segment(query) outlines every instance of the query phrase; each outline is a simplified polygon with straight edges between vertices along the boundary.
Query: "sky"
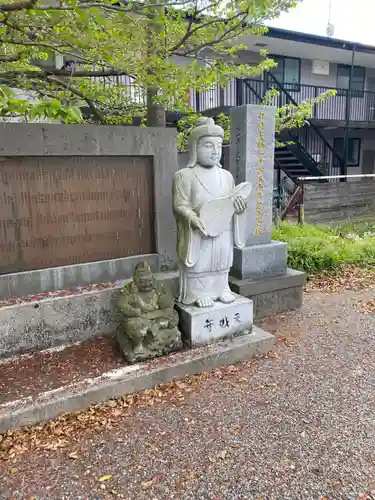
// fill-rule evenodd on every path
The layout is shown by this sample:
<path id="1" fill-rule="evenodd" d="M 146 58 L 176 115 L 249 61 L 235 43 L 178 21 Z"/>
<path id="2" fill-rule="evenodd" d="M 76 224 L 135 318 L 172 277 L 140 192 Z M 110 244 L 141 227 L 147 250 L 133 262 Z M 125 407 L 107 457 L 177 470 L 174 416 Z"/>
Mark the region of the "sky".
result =
<path id="1" fill-rule="evenodd" d="M 375 46 L 375 0 L 331 0 L 331 22 L 335 28 L 333 37 L 349 41 L 352 41 Z M 301 4 L 296 8 L 282 15 L 276 20 L 266 23 L 270 26 L 313 34 L 325 36 L 329 17 L 329 0 L 303 0 Z"/>

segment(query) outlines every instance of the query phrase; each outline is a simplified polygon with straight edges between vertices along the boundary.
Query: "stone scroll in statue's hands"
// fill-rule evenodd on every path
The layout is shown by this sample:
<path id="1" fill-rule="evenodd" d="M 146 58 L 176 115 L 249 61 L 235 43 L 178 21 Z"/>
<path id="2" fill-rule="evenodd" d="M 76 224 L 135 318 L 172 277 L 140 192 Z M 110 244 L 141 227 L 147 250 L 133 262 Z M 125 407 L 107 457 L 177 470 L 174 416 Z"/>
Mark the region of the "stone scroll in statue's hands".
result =
<path id="1" fill-rule="evenodd" d="M 235 213 L 235 207 L 234 200 L 238 197 L 242 197 L 245 201 L 249 198 L 252 188 L 251 184 L 247 182 L 243 182 L 234 188 L 232 192 L 228 194 L 228 196 L 219 198 L 206 202 L 201 208 L 199 214 L 200 219 L 204 225 L 207 236 L 212 237 L 216 237 L 226 231 L 230 231 L 233 216 Z"/>

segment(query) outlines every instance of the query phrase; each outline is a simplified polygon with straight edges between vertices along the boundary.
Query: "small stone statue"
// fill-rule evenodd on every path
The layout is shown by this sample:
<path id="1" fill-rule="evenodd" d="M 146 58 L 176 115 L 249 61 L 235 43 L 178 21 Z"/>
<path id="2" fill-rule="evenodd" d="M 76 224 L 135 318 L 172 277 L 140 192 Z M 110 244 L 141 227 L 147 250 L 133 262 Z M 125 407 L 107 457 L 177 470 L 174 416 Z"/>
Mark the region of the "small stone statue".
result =
<path id="1" fill-rule="evenodd" d="M 229 271 L 233 262 L 233 247 L 243 248 L 246 243 L 246 222 L 244 218 L 252 185 L 245 182 L 236 186 L 231 173 L 221 168 L 220 163 L 224 133 L 223 129 L 214 123 L 213 118 L 201 117 L 190 134 L 189 141 L 189 161 L 187 167 L 175 172 L 173 179 L 173 209 L 177 224 L 177 252 L 180 263 L 180 291 L 179 302 L 185 305 L 195 305 L 199 307 L 212 307 L 215 301 L 229 303 L 235 301 L 235 296 L 231 293 L 228 282 Z"/>
<path id="2" fill-rule="evenodd" d="M 118 309 L 122 317 L 117 334 L 117 339 L 123 352 L 129 362 L 135 362 L 140 360 L 162 355 L 182 347 L 181 334 L 177 327 L 179 319 L 178 314 L 174 309 L 174 302 L 172 294 L 162 285 L 157 285 L 150 267 L 147 262 L 138 262 L 134 269 L 133 280 L 121 289 L 117 303 Z"/>

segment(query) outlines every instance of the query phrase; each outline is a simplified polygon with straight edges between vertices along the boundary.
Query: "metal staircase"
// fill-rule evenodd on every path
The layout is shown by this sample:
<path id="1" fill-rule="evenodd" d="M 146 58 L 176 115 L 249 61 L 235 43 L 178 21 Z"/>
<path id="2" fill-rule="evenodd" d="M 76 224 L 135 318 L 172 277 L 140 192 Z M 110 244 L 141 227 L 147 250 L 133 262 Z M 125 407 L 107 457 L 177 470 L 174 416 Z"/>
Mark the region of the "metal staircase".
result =
<path id="1" fill-rule="evenodd" d="M 337 154 L 318 129 L 309 119 L 307 125 L 301 129 L 295 131 L 284 129 L 275 137 L 279 142 L 283 143 L 283 147 L 277 147 L 275 150 L 275 166 L 283 170 L 290 179 L 295 182 L 299 176 L 320 176 L 327 175 L 326 168 L 331 171 L 334 167 L 340 170 L 344 162 Z M 281 107 L 289 104 L 298 105 L 296 101 L 278 80 L 273 76 L 271 72 L 268 72 L 266 81 L 260 81 L 256 82 L 246 79 L 238 80 L 237 85 L 237 105 L 248 104 L 256 102 L 261 103 L 267 90 L 274 88 L 280 93 L 275 99 L 275 105 Z"/>

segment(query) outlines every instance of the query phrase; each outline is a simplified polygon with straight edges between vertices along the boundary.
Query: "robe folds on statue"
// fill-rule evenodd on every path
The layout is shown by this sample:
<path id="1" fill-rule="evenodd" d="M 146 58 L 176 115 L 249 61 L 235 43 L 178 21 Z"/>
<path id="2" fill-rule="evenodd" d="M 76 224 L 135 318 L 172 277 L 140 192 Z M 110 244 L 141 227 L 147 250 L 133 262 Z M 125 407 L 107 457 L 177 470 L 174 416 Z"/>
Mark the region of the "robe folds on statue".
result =
<path id="1" fill-rule="evenodd" d="M 233 246 L 243 248 L 246 242 L 244 213 L 238 215 L 234 214 L 234 210 L 232 197 L 239 194 L 239 189 L 242 185 L 235 187 L 233 176 L 219 165 L 208 168 L 197 165 L 181 169 L 174 174 L 173 183 L 173 208 L 177 224 L 177 252 L 180 262 L 180 293 L 179 302 L 187 305 L 195 303 L 198 298 L 210 298 L 215 301 L 225 293 L 230 291 L 228 281 L 229 271 L 233 262 Z M 190 224 L 191 217 L 199 215 L 207 230 L 207 236 L 200 235 Z"/>

